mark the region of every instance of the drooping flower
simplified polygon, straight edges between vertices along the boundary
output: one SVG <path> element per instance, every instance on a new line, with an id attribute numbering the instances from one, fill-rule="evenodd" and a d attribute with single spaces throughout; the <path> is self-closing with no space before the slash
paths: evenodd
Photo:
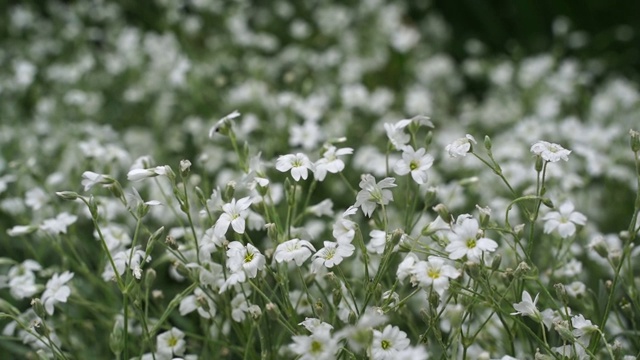
<path id="1" fill-rule="evenodd" d="M 472 144 L 477 144 L 475 139 L 472 135 L 468 134 L 463 138 L 459 138 L 452 143 L 446 146 L 445 149 L 449 154 L 452 158 L 460 157 L 464 157 L 471 150 Z"/>
<path id="2" fill-rule="evenodd" d="M 400 149 L 410 141 L 410 135 L 404 132 L 404 128 L 410 124 L 412 120 L 410 119 L 404 119 L 394 123 L 385 123 L 384 126 L 385 129 L 390 142 L 393 144 L 396 149 Z"/>
<path id="3" fill-rule="evenodd" d="M 544 232 L 547 233 L 551 233 L 552 231 L 557 229 L 559 235 L 563 238 L 567 238 L 576 233 L 576 225 L 585 225 L 587 220 L 586 216 L 579 212 L 575 212 L 573 203 L 569 201 L 566 201 L 555 211 L 548 213 L 541 219 L 545 221 Z"/>
<path id="4" fill-rule="evenodd" d="M 282 155 L 277 159 L 276 164 L 276 169 L 281 172 L 291 171 L 291 175 L 295 181 L 299 181 L 301 178 L 306 180 L 308 176 L 308 170 L 314 171 L 315 169 L 313 164 L 305 154 L 301 153 Z"/>
<path id="5" fill-rule="evenodd" d="M 370 217 L 375 209 L 377 204 L 386 205 L 393 200 L 393 194 L 388 188 L 396 187 L 395 178 L 391 178 L 389 177 L 382 180 L 376 184 L 375 178 L 369 174 L 364 174 L 359 185 L 362 190 L 357 194 L 356 199 L 355 207 L 360 207 L 365 215 Z"/>
<path id="6" fill-rule="evenodd" d="M 319 181 L 323 181 L 326 176 L 326 172 L 334 173 L 338 173 L 344 169 L 345 163 L 338 157 L 342 155 L 353 154 L 353 148 L 344 148 L 338 149 L 334 146 L 330 146 L 323 154 L 323 157 L 316 161 L 314 174 L 315 178 Z"/>
<path id="7" fill-rule="evenodd" d="M 536 295 L 535 299 L 532 299 L 530 295 L 525 289 L 522 294 L 522 301 L 518 303 L 514 303 L 513 306 L 516 311 L 510 315 L 517 315 L 528 316 L 539 322 L 542 318 L 540 311 L 536 308 L 536 304 L 538 300 L 539 294 Z"/>
<path id="8" fill-rule="evenodd" d="M 222 206 L 224 213 L 222 213 L 216 222 L 214 229 L 214 235 L 220 238 L 224 237 L 230 225 L 236 233 L 243 234 L 245 230 L 245 220 L 248 215 L 248 209 L 251 205 L 252 202 L 250 197 L 245 197 L 236 201 L 236 199 L 232 199 L 231 203 L 227 203 Z"/>
<path id="9" fill-rule="evenodd" d="M 538 141 L 537 143 L 533 144 L 530 150 L 534 155 L 541 156 L 543 160 L 551 162 L 556 162 L 560 160 L 568 161 L 568 156 L 572 151 L 565 149 L 560 145 L 554 143 L 550 143 L 545 141 Z"/>
<path id="10" fill-rule="evenodd" d="M 394 167 L 394 171 L 399 175 L 405 175 L 410 173 L 414 181 L 419 184 L 424 184 L 427 182 L 428 178 L 427 170 L 433 165 L 434 158 L 430 155 L 426 154 L 426 150 L 422 148 L 415 150 L 410 146 L 405 146 L 403 149 L 402 159 L 397 162 Z"/>

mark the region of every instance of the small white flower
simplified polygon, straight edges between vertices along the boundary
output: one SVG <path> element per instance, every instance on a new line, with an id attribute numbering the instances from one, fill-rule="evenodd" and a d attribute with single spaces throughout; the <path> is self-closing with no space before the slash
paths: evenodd
<path id="1" fill-rule="evenodd" d="M 464 157 L 471 149 L 472 144 L 478 144 L 472 135 L 468 134 L 463 138 L 459 138 L 452 143 L 446 146 L 445 149 L 449 154 L 452 158 L 460 157 Z"/>
<path id="2" fill-rule="evenodd" d="M 384 126 L 387 136 L 396 149 L 400 149 L 410 141 L 410 135 L 404 132 L 404 128 L 410 124 L 412 120 L 410 119 L 405 119 L 393 124 L 389 123 L 385 123 Z"/>
<path id="3" fill-rule="evenodd" d="M 46 288 L 41 297 L 41 299 L 46 311 L 49 315 L 53 315 L 54 311 L 54 306 L 56 302 L 60 302 L 65 303 L 71 292 L 70 288 L 65 284 L 73 278 L 74 273 L 66 271 L 61 274 L 55 273 L 46 284 Z"/>
<path id="4" fill-rule="evenodd" d="M 230 225 L 236 233 L 243 234 L 245 230 L 245 220 L 248 215 L 248 209 L 251 205 L 252 202 L 250 197 L 244 197 L 236 202 L 236 199 L 232 199 L 231 203 L 227 203 L 223 205 L 223 210 L 225 212 L 221 214 L 216 223 L 214 229 L 214 235 L 220 238 L 224 237 Z"/>
<path id="5" fill-rule="evenodd" d="M 462 259 L 465 255 L 468 260 L 477 263 L 479 262 L 483 252 L 491 252 L 495 251 L 498 245 L 494 240 L 478 236 L 479 226 L 477 220 L 466 215 L 460 215 L 457 220 L 452 230 L 452 233 L 448 235 L 450 242 L 445 249 L 450 254 L 449 258 L 453 260 Z"/>
<path id="6" fill-rule="evenodd" d="M 327 268 L 331 268 L 336 265 L 338 265 L 342 262 L 344 258 L 351 256 L 355 250 L 355 247 L 349 243 L 341 243 L 324 241 L 324 247 L 318 251 L 313 255 L 312 270 L 315 274 L 323 266 Z"/>
<path id="7" fill-rule="evenodd" d="M 301 266 L 303 262 L 307 260 L 316 250 L 309 241 L 295 238 L 278 245 L 275 251 L 274 255 L 274 259 L 279 263 L 284 262 L 282 261 L 290 262 L 294 260 L 297 266 Z"/>
<path id="8" fill-rule="evenodd" d="M 153 168 L 144 169 L 138 168 L 130 170 L 127 174 L 127 179 L 130 181 L 135 182 L 143 180 L 147 178 L 154 177 L 162 175 L 165 176 L 172 172 L 171 168 L 167 165 L 162 166 L 158 166 Z"/>
<path id="9" fill-rule="evenodd" d="M 373 333 L 373 339 L 371 347 L 371 360 L 392 360 L 396 359 L 399 352 L 406 349 L 410 345 L 410 341 L 407 337 L 406 333 L 402 331 L 396 326 L 388 324 L 382 331 L 374 330 Z"/>
<path id="10" fill-rule="evenodd" d="M 536 295 L 535 299 L 532 300 L 531 296 L 525 289 L 522 294 L 522 301 L 518 303 L 514 303 L 513 306 L 516 311 L 510 315 L 517 315 L 528 316 L 539 322 L 542 318 L 540 311 L 536 307 L 536 302 L 537 304 L 539 294 Z"/>
<path id="11" fill-rule="evenodd" d="M 325 177 L 327 172 L 334 173 L 334 174 L 340 172 L 344 169 L 345 163 L 337 156 L 345 155 L 354 153 L 352 148 L 344 148 L 338 149 L 334 146 L 330 146 L 324 153 L 322 158 L 316 161 L 314 174 L 315 178 L 319 181 L 323 181 Z"/>
<path id="12" fill-rule="evenodd" d="M 434 158 L 430 155 L 426 154 L 426 150 L 422 148 L 415 150 L 410 146 L 405 146 L 403 149 L 402 159 L 395 164 L 394 171 L 399 175 L 405 175 L 410 173 L 414 181 L 419 184 L 424 184 L 427 182 L 428 178 L 427 170 L 433 165 Z"/>
<path id="13" fill-rule="evenodd" d="M 100 185 L 106 186 L 110 185 L 116 181 L 108 176 L 90 171 L 85 171 L 82 175 L 83 180 L 81 182 L 82 185 L 84 185 L 84 191 L 87 191 L 97 184 L 102 184 Z"/>
<path id="14" fill-rule="evenodd" d="M 184 354 L 186 347 L 186 341 L 184 340 L 185 334 L 177 328 L 173 327 L 173 328 L 167 331 L 162 333 L 157 336 L 157 353 L 161 355 L 170 359 L 177 355 L 181 356 Z"/>
<path id="15" fill-rule="evenodd" d="M 377 204 L 387 205 L 391 201 L 393 200 L 393 194 L 388 188 L 396 187 L 395 178 L 385 178 L 376 184 L 375 179 L 371 174 L 364 174 L 359 185 L 362 190 L 357 194 L 356 199 L 355 207 L 360 207 L 365 215 L 370 217 L 375 209 Z"/>
<path id="16" fill-rule="evenodd" d="M 333 206 L 333 202 L 329 199 L 324 199 L 324 200 L 317 204 L 309 207 L 309 208 L 305 211 L 319 217 L 324 216 L 332 216 L 333 212 L 332 208 Z"/>
<path id="17" fill-rule="evenodd" d="M 68 226 L 69 226 L 76 222 L 78 216 L 70 214 L 65 212 L 58 214 L 55 218 L 43 220 L 45 221 L 40 225 L 40 229 L 46 232 L 53 234 L 66 234 Z"/>
<path id="18" fill-rule="evenodd" d="M 556 162 L 560 160 L 568 161 L 568 156 L 572 151 L 565 149 L 561 146 L 557 144 L 544 141 L 540 141 L 531 146 L 530 150 L 534 155 L 541 156 L 543 160 L 551 162 Z"/>
<path id="19" fill-rule="evenodd" d="M 196 288 L 193 294 L 185 297 L 180 303 L 179 307 L 179 311 L 180 315 L 185 315 L 197 310 L 198 314 L 205 319 L 209 319 L 215 316 L 216 312 L 215 304 L 211 298 L 211 297 L 204 293 L 201 288 Z"/>
<path id="20" fill-rule="evenodd" d="M 208 136 L 211 138 L 217 133 L 226 134 L 232 125 L 232 121 L 231 120 L 240 116 L 240 113 L 236 110 L 217 121 L 217 122 L 214 126 L 210 128 Z"/>
<path id="21" fill-rule="evenodd" d="M 445 259 L 434 256 L 429 256 L 427 261 L 418 261 L 413 268 L 411 272 L 413 285 L 418 284 L 424 288 L 431 287 L 441 296 L 449 288 L 449 279 L 455 279 L 460 275 L 459 271 L 454 267 L 450 265 L 447 265 Z"/>
<path id="22" fill-rule="evenodd" d="M 545 221 L 544 232 L 549 233 L 556 229 L 558 230 L 558 234 L 563 238 L 567 238 L 575 234 L 576 229 L 576 225 L 585 225 L 587 220 L 586 216 L 579 212 L 575 212 L 573 203 L 569 201 L 565 201 L 558 209 L 558 211 L 550 212 L 541 219 Z"/>
<path id="23" fill-rule="evenodd" d="M 299 181 L 301 178 L 306 180 L 308 176 L 308 170 L 314 171 L 314 165 L 305 154 L 301 153 L 291 154 L 283 155 L 278 158 L 276 162 L 276 169 L 281 172 L 291 171 L 291 175 L 295 181 Z"/>
<path id="24" fill-rule="evenodd" d="M 369 234 L 371 238 L 370 242 L 366 246 L 368 251 L 372 253 L 381 254 L 383 253 L 385 248 L 386 244 L 387 235 L 385 231 L 379 230 L 372 230 Z"/>

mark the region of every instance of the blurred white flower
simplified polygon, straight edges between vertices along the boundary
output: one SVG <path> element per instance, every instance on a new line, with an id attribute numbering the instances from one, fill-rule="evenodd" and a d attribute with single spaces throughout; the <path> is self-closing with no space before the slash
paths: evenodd
<path id="1" fill-rule="evenodd" d="M 516 311 L 510 315 L 517 315 L 528 316 L 539 322 L 542 320 L 542 316 L 540 312 L 536 307 L 536 302 L 537 304 L 539 294 L 536 295 L 535 299 L 532 299 L 530 295 L 525 289 L 522 294 L 522 301 L 518 303 L 514 303 L 513 306 Z"/>
<path id="2" fill-rule="evenodd" d="M 344 148 L 338 149 L 334 146 L 330 146 L 323 154 L 322 158 L 315 162 L 315 169 L 314 174 L 315 178 L 319 181 L 323 181 L 326 176 L 326 172 L 335 173 L 341 172 L 345 166 L 344 162 L 337 156 L 345 155 L 354 153 L 352 148 Z"/>
<path id="3" fill-rule="evenodd" d="M 460 157 L 464 157 L 471 149 L 472 143 L 477 145 L 477 143 L 473 136 L 467 133 L 464 138 L 460 138 L 456 140 L 452 143 L 447 145 L 445 149 L 449 154 L 452 158 Z"/>
<path id="4" fill-rule="evenodd" d="M 389 141 L 393 144 L 395 148 L 399 150 L 410 141 L 410 135 L 404 132 L 404 128 L 410 124 L 412 120 L 410 119 L 405 119 L 393 124 L 391 123 L 385 123 L 384 125 Z"/>
<path id="5" fill-rule="evenodd" d="M 549 212 L 541 219 L 545 221 L 544 232 L 549 233 L 557 229 L 559 235 L 563 238 L 567 238 L 575 234 L 576 230 L 576 225 L 585 225 L 587 220 L 586 216 L 579 212 L 575 212 L 573 203 L 570 201 L 565 201 L 558 209 L 558 211 Z"/>
<path id="6" fill-rule="evenodd" d="M 533 145 L 530 150 L 534 155 L 541 156 L 543 160 L 551 162 L 556 162 L 560 160 L 568 161 L 568 156 L 572 151 L 565 149 L 561 146 L 557 144 L 544 141 L 539 141 Z"/>
<path id="7" fill-rule="evenodd" d="M 209 319 L 215 316 L 216 312 L 215 304 L 209 295 L 205 294 L 201 288 L 196 288 L 192 294 L 183 298 L 180 303 L 179 308 L 179 313 L 183 316 L 197 310 L 198 314 L 205 319 Z"/>
<path id="8" fill-rule="evenodd" d="M 56 273 L 48 281 L 44 292 L 41 297 L 41 299 L 46 311 L 49 315 L 53 315 L 55 303 L 60 302 L 65 303 L 71 292 L 70 288 L 65 284 L 73 278 L 74 273 L 66 271 L 61 274 Z"/>

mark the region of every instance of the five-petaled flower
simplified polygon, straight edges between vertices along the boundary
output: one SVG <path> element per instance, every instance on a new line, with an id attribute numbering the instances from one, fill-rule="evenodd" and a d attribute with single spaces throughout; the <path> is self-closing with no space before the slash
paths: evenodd
<path id="1" fill-rule="evenodd" d="M 554 143 L 550 143 L 545 141 L 538 141 L 537 143 L 533 144 L 530 150 L 533 154 L 539 156 L 544 160 L 550 162 L 556 162 L 560 160 L 568 161 L 568 156 L 572 151 L 565 149 L 560 145 Z"/>
<path id="2" fill-rule="evenodd" d="M 224 237 L 230 225 L 236 233 L 243 234 L 245 230 L 245 220 L 248 215 L 248 209 L 252 202 L 250 197 L 245 197 L 237 201 L 233 198 L 231 202 L 223 205 L 223 209 L 224 213 L 221 214 L 215 225 L 214 231 L 214 235 L 220 238 Z"/>
<path id="3" fill-rule="evenodd" d="M 550 233 L 557 228 L 559 235 L 563 238 L 567 238 L 575 234 L 576 229 L 576 225 L 585 225 L 587 220 L 586 216 L 579 212 L 574 211 L 574 204 L 570 201 L 565 201 L 558 209 L 558 211 L 549 212 L 541 219 L 545 221 L 544 232 L 546 233 Z"/>
<path id="4" fill-rule="evenodd" d="M 375 209 L 377 204 L 385 205 L 394 199 L 391 192 L 388 188 L 396 187 L 395 180 L 394 178 L 386 178 L 377 183 L 375 182 L 375 178 L 369 174 L 364 174 L 359 185 L 362 190 L 357 194 L 356 199 L 355 207 L 361 207 L 364 214 L 370 217 Z"/>
<path id="5" fill-rule="evenodd" d="M 305 154 L 301 153 L 283 155 L 278 158 L 276 162 L 276 169 L 281 172 L 286 172 L 290 170 L 292 176 L 295 181 L 299 181 L 301 178 L 306 180 L 308 176 L 308 170 L 316 170 L 313 164 Z"/>
<path id="6" fill-rule="evenodd" d="M 467 153 L 471 151 L 472 147 L 472 143 L 477 144 L 475 139 L 472 135 L 468 134 L 463 138 L 459 138 L 452 143 L 446 146 L 445 149 L 451 157 L 464 157 Z"/>
<path id="7" fill-rule="evenodd" d="M 410 173 L 414 181 L 419 184 L 424 184 L 427 182 L 428 178 L 427 170 L 433 165 L 434 159 L 431 155 L 426 154 L 426 150 L 422 148 L 415 150 L 410 146 L 405 146 L 403 149 L 402 159 L 395 163 L 394 171 L 399 175 L 405 175 Z"/>

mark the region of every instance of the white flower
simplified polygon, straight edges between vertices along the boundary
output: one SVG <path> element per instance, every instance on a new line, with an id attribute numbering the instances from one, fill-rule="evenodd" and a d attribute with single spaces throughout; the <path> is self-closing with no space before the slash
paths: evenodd
<path id="1" fill-rule="evenodd" d="M 295 238 L 278 245 L 275 251 L 274 255 L 274 259 L 279 263 L 284 262 L 282 261 L 290 262 L 294 260 L 297 266 L 301 266 L 303 262 L 309 258 L 316 250 L 309 241 Z"/>
<path id="2" fill-rule="evenodd" d="M 351 206 L 343 213 L 341 217 L 337 219 L 332 228 L 333 228 L 332 234 L 336 239 L 338 243 L 351 243 L 355 235 L 355 231 L 357 224 L 346 217 L 352 215 L 357 211 L 357 207 Z"/>
<path id="3" fill-rule="evenodd" d="M 539 294 L 536 295 L 535 299 L 532 300 L 531 296 L 525 289 L 522 294 L 522 301 L 518 303 L 514 303 L 513 306 L 517 312 L 511 313 L 511 315 L 517 315 L 528 316 L 534 319 L 539 322 L 542 318 L 540 311 L 536 307 L 536 302 L 537 304 Z"/>
<path id="4" fill-rule="evenodd" d="M 546 233 L 550 233 L 557 228 L 559 235 L 563 238 L 567 238 L 575 234 L 576 228 L 576 224 L 581 225 L 585 225 L 587 220 L 586 216 L 579 212 L 574 212 L 574 205 L 569 201 L 565 201 L 558 209 L 559 211 L 550 212 L 541 219 L 545 221 L 544 232 Z"/>
<path id="5" fill-rule="evenodd" d="M 286 172 L 290 170 L 292 176 L 295 181 L 299 181 L 301 178 L 306 180 L 308 176 L 308 170 L 314 171 L 314 166 L 306 155 L 302 153 L 294 154 L 281 155 L 277 160 L 276 163 L 276 169 L 281 172 Z"/>
<path id="6" fill-rule="evenodd" d="M 147 178 L 154 177 L 161 175 L 166 176 L 174 171 L 167 165 L 162 166 L 158 166 L 153 168 L 144 169 L 138 168 L 130 170 L 127 174 L 127 180 L 135 182 L 143 180 Z"/>
<path id="7" fill-rule="evenodd" d="M 460 156 L 464 157 L 471 149 L 472 143 L 477 144 L 476 139 L 468 133 L 464 138 L 460 138 L 456 140 L 452 143 L 446 146 L 445 149 L 451 157 L 460 157 Z"/>
<path id="8" fill-rule="evenodd" d="M 345 163 L 337 156 L 345 155 L 354 153 L 352 148 L 344 148 L 338 149 L 334 146 L 330 146 L 324 153 L 322 158 L 316 161 L 314 174 L 315 178 L 319 181 L 323 181 L 325 177 L 327 172 L 334 173 L 334 174 L 340 172 L 344 169 Z"/>
<path id="9" fill-rule="evenodd" d="M 53 234 L 66 234 L 68 226 L 69 226 L 76 222 L 78 216 L 70 214 L 66 212 L 64 212 L 57 215 L 56 218 L 48 219 L 44 220 L 42 224 L 40 225 L 40 229 L 46 232 Z"/>
<path id="10" fill-rule="evenodd" d="M 386 244 L 387 235 L 385 231 L 379 230 L 372 230 L 369 234 L 371 238 L 370 242 L 368 243 L 366 247 L 369 252 L 379 254 L 383 254 Z"/>
<path id="11" fill-rule="evenodd" d="M 468 260 L 474 262 L 479 262 L 484 251 L 491 252 L 495 251 L 498 245 L 494 240 L 478 236 L 479 226 L 477 220 L 466 215 L 460 215 L 457 220 L 452 230 L 452 233 L 448 235 L 450 242 L 445 249 L 449 254 L 449 258 L 453 260 L 461 259 L 466 255 Z"/>
<path id="12" fill-rule="evenodd" d="M 292 337 L 293 343 L 288 346 L 290 350 L 297 355 L 296 359 L 301 360 L 332 360 L 336 359 L 336 354 L 339 348 L 337 339 L 333 338 L 329 332 L 319 331 L 307 336 L 297 335 Z"/>
<path id="13" fill-rule="evenodd" d="M 598 331 L 598 326 L 592 324 L 591 320 L 586 320 L 582 314 L 571 317 L 571 321 L 573 328 L 573 335 L 579 338 L 585 338 L 589 339 L 590 335 Z M 585 342 L 588 344 L 588 340 Z"/>
<path id="14" fill-rule="evenodd" d="M 257 276 L 257 272 L 264 269 L 266 262 L 264 255 L 262 255 L 256 247 L 251 244 L 243 245 L 239 241 L 234 241 L 229 243 L 227 253 L 228 260 L 227 261 L 227 267 L 233 272 L 243 269 L 250 278 L 254 278 Z"/>
<path id="15" fill-rule="evenodd" d="M 84 191 L 87 191 L 97 184 L 101 184 L 105 186 L 111 185 L 115 180 L 108 176 L 89 171 L 85 171 L 82 175 L 83 180 L 81 182 L 82 185 L 84 185 Z"/>
<path id="16" fill-rule="evenodd" d="M 69 287 L 65 284 L 72 279 L 74 275 L 74 273 L 66 271 L 61 274 L 56 273 L 48 281 L 44 292 L 41 297 L 41 299 L 46 311 L 49 315 L 53 315 L 54 311 L 54 306 L 56 302 L 60 302 L 65 303 L 71 291 Z"/>
<path id="17" fill-rule="evenodd" d="M 319 217 L 324 216 L 331 216 L 333 215 L 332 206 L 333 208 L 333 203 L 331 199 L 324 199 L 323 201 L 306 209 L 306 212 L 309 213 L 314 214 L 314 215 Z"/>
<path id="18" fill-rule="evenodd" d="M 396 149 L 400 149 L 410 141 L 410 135 L 404 132 L 404 128 L 410 124 L 412 120 L 410 119 L 401 120 L 394 124 L 389 123 L 385 123 L 384 126 L 388 137 L 390 141 L 395 147 Z"/>
<path id="19" fill-rule="evenodd" d="M 219 133 L 224 134 L 228 133 L 229 129 L 232 124 L 231 120 L 240 116 L 240 113 L 236 110 L 217 121 L 217 122 L 214 126 L 210 128 L 208 136 L 213 139 L 214 134 Z"/>
<path id="20" fill-rule="evenodd" d="M 419 261 L 418 256 L 411 252 L 410 251 L 405 258 L 398 266 L 396 273 L 397 278 L 401 282 L 412 274 L 415 268 L 416 263 Z"/>
<path id="21" fill-rule="evenodd" d="M 167 331 L 162 333 L 157 336 L 157 353 L 163 356 L 171 358 L 175 355 L 183 356 L 186 348 L 186 342 L 184 339 L 185 333 L 174 327 Z"/>
<path id="22" fill-rule="evenodd" d="M 410 173 L 414 181 L 419 184 L 425 184 L 428 179 L 427 171 L 433 164 L 434 159 L 431 155 L 427 154 L 425 149 L 421 148 L 416 151 L 410 146 L 405 146 L 403 149 L 402 159 L 395 164 L 394 171 L 399 175 L 405 175 Z"/>
<path id="23" fill-rule="evenodd" d="M 236 202 L 236 199 L 232 199 L 231 203 L 227 203 L 222 206 L 224 213 L 220 215 L 215 225 L 214 231 L 214 235 L 220 238 L 224 237 L 230 225 L 236 233 L 243 234 L 245 230 L 245 220 L 248 215 L 248 209 L 252 202 L 250 197 L 244 197 Z"/>
<path id="24" fill-rule="evenodd" d="M 413 268 L 411 273 L 414 286 L 418 284 L 423 287 L 432 287 L 441 297 L 449 286 L 449 279 L 455 279 L 460 275 L 459 271 L 454 267 L 450 265 L 447 265 L 445 259 L 434 256 L 429 256 L 427 261 L 418 261 Z"/>
<path id="25" fill-rule="evenodd" d="M 215 316 L 216 312 L 216 308 L 214 303 L 210 296 L 206 295 L 201 288 L 196 288 L 193 294 L 185 297 L 180 303 L 179 308 L 180 315 L 185 315 L 197 310 L 199 315 L 203 318 L 209 319 Z"/>
<path id="26" fill-rule="evenodd" d="M 388 324 L 381 332 L 377 330 L 373 330 L 373 339 L 371 347 L 371 360 L 392 360 L 396 359 L 399 352 L 409 347 L 410 343 L 406 333 L 402 331 L 396 326 Z"/>
<path id="27" fill-rule="evenodd" d="M 364 174 L 359 185 L 362 190 L 357 194 L 356 199 L 355 207 L 361 207 L 364 214 L 370 218 L 378 203 L 379 204 L 385 205 L 394 199 L 391 191 L 386 189 L 389 188 L 396 187 L 395 180 L 394 178 L 385 178 L 376 184 L 375 179 L 371 174 Z"/>
<path id="28" fill-rule="evenodd" d="M 318 251 L 313 255 L 312 270 L 315 273 L 323 266 L 330 268 L 341 263 L 343 259 L 352 255 L 355 250 L 355 247 L 349 243 L 341 243 L 324 241 L 324 247 Z"/>
<path id="29" fill-rule="evenodd" d="M 534 155 L 541 156 L 543 160 L 551 162 L 556 162 L 560 160 L 568 161 L 568 156 L 572 151 L 565 149 L 561 146 L 557 144 L 544 141 L 540 141 L 531 146 L 530 150 Z"/>

